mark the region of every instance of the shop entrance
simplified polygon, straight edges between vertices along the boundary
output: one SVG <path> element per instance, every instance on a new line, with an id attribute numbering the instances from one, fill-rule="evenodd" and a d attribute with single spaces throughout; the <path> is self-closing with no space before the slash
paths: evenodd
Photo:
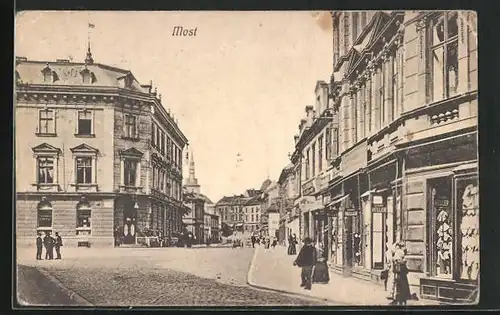
<path id="1" fill-rule="evenodd" d="M 135 244 L 136 240 L 136 229 L 137 211 L 136 207 L 138 207 L 135 202 L 131 201 L 125 204 L 124 209 L 123 236 L 123 244 Z"/>
<path id="2" fill-rule="evenodd" d="M 345 219 L 345 232 L 346 230 L 345 237 L 345 255 L 346 267 L 351 268 L 352 268 L 353 264 L 353 255 L 354 257 L 353 244 L 354 239 L 353 236 L 353 217 L 351 216 L 346 216 Z"/>

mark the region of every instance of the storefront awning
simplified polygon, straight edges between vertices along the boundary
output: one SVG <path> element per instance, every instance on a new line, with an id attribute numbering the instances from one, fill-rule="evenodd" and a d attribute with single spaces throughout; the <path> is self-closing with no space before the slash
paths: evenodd
<path id="1" fill-rule="evenodd" d="M 332 201 L 325 206 L 326 208 L 331 207 L 341 202 L 346 199 L 349 195 L 345 195 L 341 197 L 339 197 L 337 198 Z"/>

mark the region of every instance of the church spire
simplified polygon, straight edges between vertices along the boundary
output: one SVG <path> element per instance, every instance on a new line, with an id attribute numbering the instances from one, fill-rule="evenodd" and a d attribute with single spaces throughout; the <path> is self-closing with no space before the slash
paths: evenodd
<path id="1" fill-rule="evenodd" d="M 198 183 L 198 179 L 196 178 L 195 171 L 195 165 L 194 156 L 193 152 L 191 148 L 189 148 L 189 153 L 186 154 L 188 166 L 189 168 L 189 176 L 185 179 L 185 183 L 184 186 L 188 192 L 191 192 L 200 193 L 200 186 Z"/>
<path id="2" fill-rule="evenodd" d="M 195 174 L 195 166 L 194 157 L 192 149 L 190 150 L 189 165 L 189 177 L 191 181 L 195 180 L 196 179 Z"/>

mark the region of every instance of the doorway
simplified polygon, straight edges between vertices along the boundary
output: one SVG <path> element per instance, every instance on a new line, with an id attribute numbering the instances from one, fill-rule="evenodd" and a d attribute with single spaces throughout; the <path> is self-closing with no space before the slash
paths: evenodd
<path id="1" fill-rule="evenodd" d="M 124 208 L 123 235 L 123 244 L 134 244 L 136 243 L 137 213 L 137 209 L 135 209 L 135 202 L 130 201 L 125 204 Z"/>

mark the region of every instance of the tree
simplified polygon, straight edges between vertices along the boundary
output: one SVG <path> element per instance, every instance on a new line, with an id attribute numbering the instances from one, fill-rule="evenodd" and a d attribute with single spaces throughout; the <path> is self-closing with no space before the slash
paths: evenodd
<path id="1" fill-rule="evenodd" d="M 233 234 L 233 230 L 227 223 L 223 222 L 222 221 L 221 232 L 223 237 L 227 237 Z"/>

